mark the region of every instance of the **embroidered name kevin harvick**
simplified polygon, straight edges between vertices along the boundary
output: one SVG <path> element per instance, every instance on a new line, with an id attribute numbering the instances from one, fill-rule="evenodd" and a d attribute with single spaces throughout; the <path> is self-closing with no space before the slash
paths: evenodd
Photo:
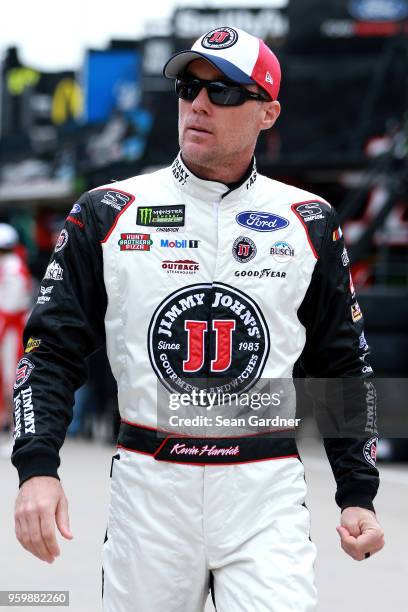
<path id="1" fill-rule="evenodd" d="M 210 456 L 239 456 L 239 445 L 233 446 L 226 448 L 219 448 L 215 445 L 209 446 L 210 445 L 195 446 L 189 447 L 183 443 L 177 443 L 173 445 L 170 451 L 170 454 L 183 455 L 201 456 L 205 455 Z"/>

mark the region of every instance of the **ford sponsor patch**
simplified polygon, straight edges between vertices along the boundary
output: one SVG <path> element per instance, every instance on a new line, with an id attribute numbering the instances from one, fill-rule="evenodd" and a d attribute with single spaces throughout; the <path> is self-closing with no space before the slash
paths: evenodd
<path id="1" fill-rule="evenodd" d="M 270 232 L 282 229 L 289 225 L 289 221 L 285 218 L 273 213 L 257 211 L 243 211 L 236 216 L 236 222 L 240 225 L 246 228 L 261 232 Z"/>
<path id="2" fill-rule="evenodd" d="M 70 212 L 70 214 L 76 214 L 80 212 L 81 212 L 81 206 L 79 202 L 76 202 L 73 206 Z"/>

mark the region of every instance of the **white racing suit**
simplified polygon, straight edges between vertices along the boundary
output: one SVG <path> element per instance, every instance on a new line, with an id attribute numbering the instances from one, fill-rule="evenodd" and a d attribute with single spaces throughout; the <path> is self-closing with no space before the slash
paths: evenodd
<path id="1" fill-rule="evenodd" d="M 105 341 L 112 370 L 117 382 L 122 423 L 117 452 L 112 462 L 111 503 L 103 552 L 105 612 L 197 612 L 203 608 L 211 580 L 218 612 L 311 612 L 317 606 L 313 572 L 315 548 L 309 537 L 309 517 L 304 502 L 306 492 L 303 468 L 293 439 L 267 439 L 247 432 L 229 439 L 226 430 L 210 444 L 201 429 L 196 438 L 187 435 L 157 437 L 157 429 L 167 431 L 166 417 L 157 413 L 158 393 L 165 388 L 171 394 L 190 392 L 198 377 L 207 381 L 207 388 L 245 393 L 263 380 L 291 381 L 295 368 L 312 377 L 349 377 L 362 382 L 348 410 L 361 425 L 361 436 L 325 439 L 325 445 L 337 483 L 336 501 L 341 508 L 358 505 L 370 509 L 379 483 L 375 462 L 375 418 L 367 412 L 364 383 L 372 371 L 365 359 L 368 351 L 362 329 L 362 316 L 352 287 L 347 254 L 333 207 L 315 195 L 256 174 L 254 163 L 241 182 L 231 187 L 194 176 L 179 156 L 171 167 L 92 190 L 81 197 L 69 214 L 41 286 L 37 304 L 27 326 L 24 337 L 38 340 L 36 347 L 18 366 L 15 388 L 16 439 L 13 458 L 22 482 L 33 475 L 57 475 L 60 449 L 72 414 L 73 393 L 85 378 L 84 358 Z"/>

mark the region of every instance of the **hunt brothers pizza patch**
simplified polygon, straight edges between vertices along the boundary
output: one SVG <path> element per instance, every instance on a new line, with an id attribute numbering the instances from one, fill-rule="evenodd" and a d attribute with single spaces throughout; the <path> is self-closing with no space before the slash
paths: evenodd
<path id="1" fill-rule="evenodd" d="M 125 233 L 121 233 L 120 241 L 119 239 L 118 243 L 121 251 L 150 251 L 150 248 L 153 242 L 150 238 L 150 234 Z"/>

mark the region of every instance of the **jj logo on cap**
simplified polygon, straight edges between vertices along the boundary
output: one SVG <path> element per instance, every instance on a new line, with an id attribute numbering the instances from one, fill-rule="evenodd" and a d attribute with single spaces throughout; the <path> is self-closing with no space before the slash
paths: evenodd
<path id="1" fill-rule="evenodd" d="M 231 28 L 227 27 L 223 27 L 211 31 L 204 36 L 201 43 L 204 48 L 213 49 L 224 49 L 230 47 L 235 44 L 238 39 L 238 35 L 237 31 Z"/>

